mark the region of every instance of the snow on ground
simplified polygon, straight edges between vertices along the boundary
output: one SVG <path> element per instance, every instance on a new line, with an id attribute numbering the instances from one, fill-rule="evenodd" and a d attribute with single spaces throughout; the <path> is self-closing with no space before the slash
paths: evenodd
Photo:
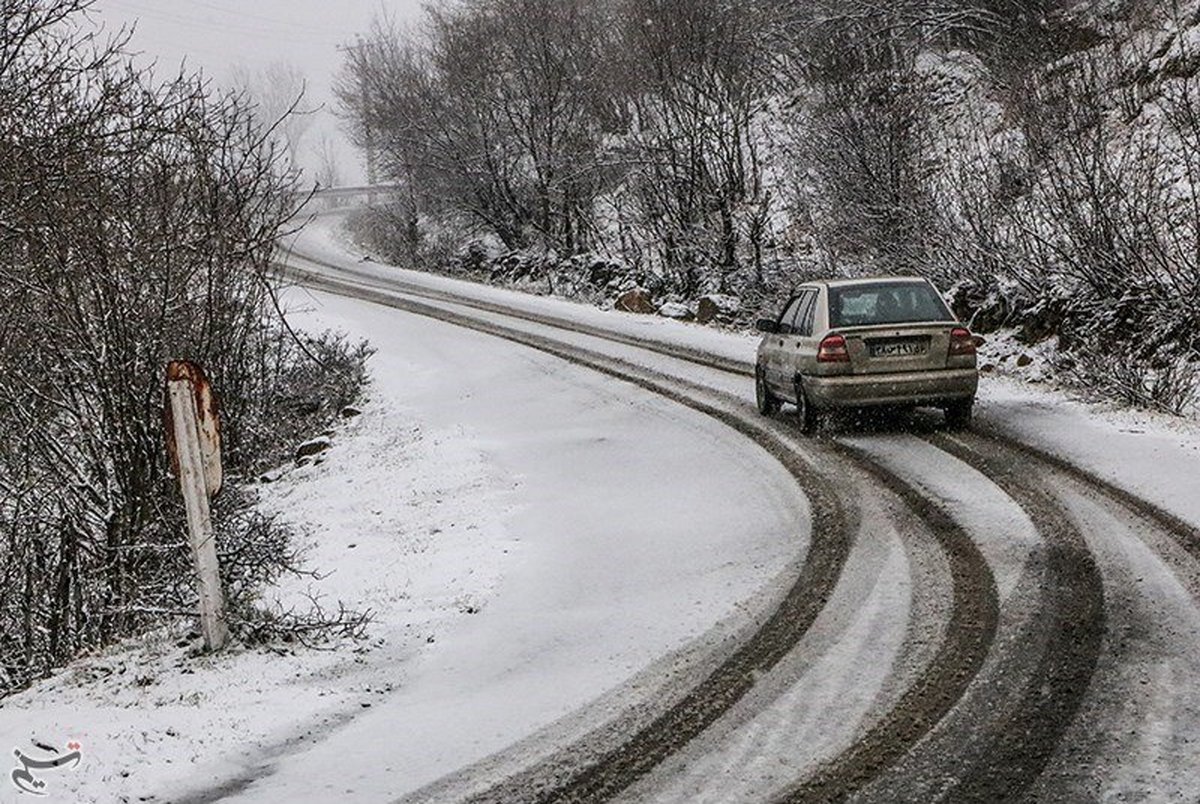
<path id="1" fill-rule="evenodd" d="M 1053 358 L 1057 351 L 1057 338 L 1051 338 L 1036 344 L 1025 344 L 1018 338 L 1016 329 L 1007 329 L 985 335 L 985 344 L 979 349 L 978 362 L 982 373 L 1018 380 L 1024 383 L 1039 385 L 1046 383 L 1054 385 Z"/>
<path id="2" fill-rule="evenodd" d="M 1035 388 L 1012 379 L 995 378 L 985 381 L 977 414 L 985 423 L 1006 434 L 1060 456 L 1200 527 L 1200 423 L 1193 420 L 1078 401 L 1059 390 Z"/>
<path id="3" fill-rule="evenodd" d="M 606 329 L 630 336 L 691 347 L 719 356 L 743 361 L 752 366 L 757 337 L 749 333 L 732 332 L 698 324 L 682 322 L 655 315 L 633 315 L 549 296 L 542 296 L 391 266 L 374 261 L 358 246 L 352 243 L 341 227 L 345 213 L 323 215 L 312 221 L 291 243 L 298 255 L 338 264 L 341 268 L 339 275 L 371 283 L 385 283 L 396 279 L 431 290 L 451 292 L 467 299 L 503 304 L 523 312 L 564 317 L 577 322 Z"/>
<path id="4" fill-rule="evenodd" d="M 995 372 L 984 377 L 981 411 L 984 421 L 1002 432 L 1063 457 L 1192 522 L 1200 524 L 1200 421 L 1119 407 L 1113 404 L 1082 401 L 1056 383 L 1051 361 L 1056 346 L 1053 339 L 1033 346 L 1022 344 L 1011 331 L 990 335 L 981 353 L 980 365 Z"/>
<path id="5" fill-rule="evenodd" d="M 706 417 L 642 391 L 517 345 L 381 307 L 314 293 L 315 317 L 356 335 L 369 334 L 380 352 L 372 362 L 378 394 L 402 397 L 439 431 L 461 428 L 488 464 L 507 480 L 514 509 L 504 520 L 505 550 L 500 583 L 476 616 L 465 619 L 399 673 L 395 691 L 332 735 L 273 763 L 273 772 L 234 800 L 273 801 L 352 794 L 373 801 L 405 793 L 531 735 L 627 680 L 668 652 L 704 635 L 775 579 L 805 548 L 809 516 L 793 480 L 766 452 Z M 388 762 L 381 768 L 377 754 L 359 748 L 386 740 Z"/>

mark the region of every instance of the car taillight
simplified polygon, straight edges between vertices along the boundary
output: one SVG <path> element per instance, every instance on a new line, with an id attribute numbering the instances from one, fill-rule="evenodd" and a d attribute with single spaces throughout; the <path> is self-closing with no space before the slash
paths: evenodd
<path id="1" fill-rule="evenodd" d="M 821 341 L 818 348 L 817 361 L 821 363 L 841 363 L 850 361 L 846 339 L 840 334 L 831 334 Z"/>
<path id="2" fill-rule="evenodd" d="M 949 356 L 971 356 L 976 354 L 976 345 L 974 337 L 967 328 L 953 328 L 950 333 Z"/>

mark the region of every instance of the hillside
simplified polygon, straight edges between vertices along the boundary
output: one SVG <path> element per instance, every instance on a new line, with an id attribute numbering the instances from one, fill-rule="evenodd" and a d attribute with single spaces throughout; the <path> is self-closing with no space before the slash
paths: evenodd
<path id="1" fill-rule="evenodd" d="M 401 200 L 358 221 L 356 234 L 392 262 L 641 311 L 741 326 L 779 305 L 797 283 L 816 276 L 895 273 L 927 275 L 948 290 L 960 315 L 984 334 L 1003 329 L 1030 346 L 1048 341 L 1055 372 L 1071 383 L 1132 404 L 1183 414 L 1194 409 L 1199 314 L 1190 302 L 1199 290 L 1200 210 L 1196 189 L 1200 156 L 1200 39 L 1197 4 L 1100 3 L 846 4 L 616 1 L 543 6 L 503 0 L 481 0 L 434 13 L 420 38 L 379 25 L 348 63 L 341 101 L 387 174 L 406 189 Z M 553 32 L 528 46 L 533 29 Z"/>

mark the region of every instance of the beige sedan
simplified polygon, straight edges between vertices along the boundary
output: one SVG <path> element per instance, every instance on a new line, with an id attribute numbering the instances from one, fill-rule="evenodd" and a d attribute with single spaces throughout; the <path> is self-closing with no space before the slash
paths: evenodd
<path id="1" fill-rule="evenodd" d="M 916 278 L 888 278 L 814 282 L 802 285 L 777 318 L 759 320 L 757 329 L 765 334 L 758 348 L 756 367 L 756 396 L 759 410 L 766 415 L 777 412 L 783 400 L 796 404 L 802 431 L 810 433 L 816 430 L 820 413 L 831 409 L 879 406 L 935 406 L 943 409 L 950 427 L 968 427 L 977 388 L 976 347 L 981 341 L 957 320 L 930 281 Z"/>

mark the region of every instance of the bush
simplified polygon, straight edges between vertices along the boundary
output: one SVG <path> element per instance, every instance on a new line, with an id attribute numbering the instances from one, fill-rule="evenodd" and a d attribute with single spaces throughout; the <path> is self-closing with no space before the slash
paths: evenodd
<path id="1" fill-rule="evenodd" d="M 284 154 L 259 127 L 245 98 L 217 92 L 200 76 L 181 75 L 163 83 L 133 68 L 117 42 L 101 41 L 83 13 L 91 0 L 12 0 L 0 12 L 0 281 L 0 433 L 0 697 L 77 655 L 193 613 L 195 598 L 178 489 L 167 469 L 162 428 L 166 361 L 183 357 L 203 364 L 222 398 L 227 475 L 246 476 L 297 432 L 319 427 L 362 386 L 364 350 L 327 336 L 306 346 L 327 369 L 314 370 L 272 311 L 270 269 L 277 234 L 294 213 L 293 185 Z M 216 509 L 221 548 L 231 563 L 225 571 L 239 612 L 256 586 L 287 568 L 286 533 L 255 516 L 233 487 Z"/>
<path id="2" fill-rule="evenodd" d="M 251 451 L 243 461 L 249 472 L 257 473 L 289 460 L 296 444 L 326 429 L 342 410 L 359 399 L 368 380 L 366 363 L 373 351 L 367 342 L 349 343 L 343 334 L 328 331 L 316 336 L 281 331 L 277 334 L 276 365 L 270 385 L 264 388 L 260 407 L 248 426 Z"/>
<path id="3" fill-rule="evenodd" d="M 116 557 L 123 585 L 114 590 L 112 559 L 85 524 L 96 515 L 84 507 L 69 507 L 70 500 L 33 504 L 53 495 L 37 477 L 26 476 L 27 497 L 5 496 L 0 514 L 5 540 L 0 542 L 0 632 L 0 698 L 20 689 L 80 653 L 174 622 L 193 620 L 198 605 L 179 489 L 160 463 L 155 486 L 144 490 L 153 513 L 130 532 Z M 276 327 L 280 365 L 265 387 L 265 401 L 248 421 L 237 423 L 248 439 L 247 455 L 228 461 L 233 475 L 213 504 L 213 519 L 231 633 L 245 644 L 296 640 L 309 645 L 327 637 L 360 636 L 370 617 L 340 604 L 330 613 L 314 601 L 310 610 L 282 610 L 263 607 L 261 593 L 285 575 L 310 575 L 288 529 L 256 510 L 254 497 L 236 484 L 237 478 L 289 460 L 296 443 L 331 426 L 343 408 L 360 398 L 367 379 L 365 362 L 371 350 L 330 333 L 297 341 Z"/>
<path id="4" fill-rule="evenodd" d="M 1176 416 L 1185 416 L 1195 411 L 1197 402 L 1200 398 L 1200 363 L 1193 359 L 1179 359 L 1166 362 L 1159 368 L 1153 368 L 1127 354 L 1115 354 L 1107 351 L 1080 349 L 1059 360 L 1058 367 L 1068 384 L 1094 398 L 1112 401 L 1135 408 L 1151 410 Z"/>

